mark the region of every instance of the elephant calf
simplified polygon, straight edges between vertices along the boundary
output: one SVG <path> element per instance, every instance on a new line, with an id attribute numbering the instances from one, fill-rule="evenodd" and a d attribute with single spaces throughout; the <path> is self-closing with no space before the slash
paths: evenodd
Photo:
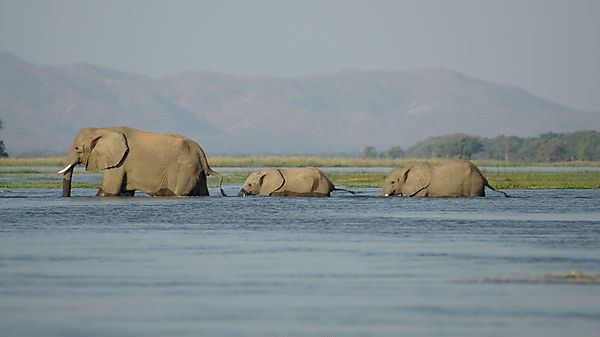
<path id="1" fill-rule="evenodd" d="M 313 167 L 308 168 L 288 169 L 274 168 L 252 173 L 246 180 L 238 196 L 254 195 L 258 194 L 262 196 L 282 196 L 305 197 L 328 197 L 333 190 L 342 190 L 354 194 L 354 192 L 348 190 L 336 188 L 328 177 L 320 170 Z"/>
<path id="2" fill-rule="evenodd" d="M 381 196 L 388 196 L 397 195 L 413 197 L 481 197 L 485 196 L 485 186 L 508 197 L 506 193 L 493 188 L 475 165 L 469 161 L 461 160 L 453 160 L 437 166 L 425 163 L 412 164 L 405 166 L 393 169 L 386 179 L 381 192 Z"/>

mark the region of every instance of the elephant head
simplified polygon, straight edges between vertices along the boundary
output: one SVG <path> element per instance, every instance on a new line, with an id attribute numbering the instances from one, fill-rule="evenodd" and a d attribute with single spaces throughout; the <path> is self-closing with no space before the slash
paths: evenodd
<path id="1" fill-rule="evenodd" d="M 75 166 L 84 163 L 87 171 L 95 171 L 117 167 L 123 161 L 129 150 L 126 137 L 123 133 L 108 129 L 82 128 L 74 140 L 69 153 L 66 158 L 66 167 L 57 173 L 64 175 L 63 184 L 63 196 L 70 196 L 71 182 L 72 174 Z"/>
<path id="2" fill-rule="evenodd" d="M 415 196 L 420 192 L 428 188 L 433 178 L 433 168 L 427 164 L 415 164 L 393 169 L 385 180 L 381 193 L 382 196 L 391 196 L 395 195 L 410 196 Z"/>
<path id="3" fill-rule="evenodd" d="M 268 196 L 282 187 L 285 183 L 285 178 L 279 169 L 268 169 L 250 174 L 243 185 L 238 195 L 238 196 L 242 196 L 259 194 L 263 196 Z"/>

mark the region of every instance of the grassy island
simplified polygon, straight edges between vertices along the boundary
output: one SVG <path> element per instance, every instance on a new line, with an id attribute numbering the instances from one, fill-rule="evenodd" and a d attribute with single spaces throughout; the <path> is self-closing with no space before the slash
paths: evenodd
<path id="1" fill-rule="evenodd" d="M 209 158 L 210 165 L 225 176 L 225 183 L 243 183 L 253 168 L 274 167 L 300 167 L 313 166 L 322 168 L 331 178 L 336 185 L 357 188 L 363 187 L 380 188 L 389 170 L 370 171 L 363 168 L 381 167 L 386 168 L 401 166 L 413 161 L 425 161 L 433 163 L 443 162 L 443 159 L 394 159 L 376 158 L 372 159 L 352 158 L 287 157 L 267 156 L 269 157 L 215 157 Z M 562 172 L 548 172 L 536 171 L 535 167 L 600 167 L 600 162 L 567 162 L 545 163 L 492 161 L 473 161 L 478 167 L 534 167 L 525 171 L 506 171 L 490 172 L 482 170 L 492 186 L 502 189 L 600 189 L 600 171 L 595 170 Z M 0 188 L 61 188 L 62 184 L 61 176 L 56 175 L 56 169 L 64 166 L 64 158 L 26 158 L 22 159 L 0 158 L 0 166 L 5 168 L 0 171 Z M 73 188 L 99 188 L 96 184 L 79 183 L 75 177 Z M 347 167 L 356 168 L 341 172 L 327 168 Z M 246 171 L 229 170 L 226 168 L 241 168 L 250 168 Z M 208 182 L 213 186 L 216 182 L 216 178 L 209 177 Z M 89 172 L 77 172 L 75 176 L 88 173 Z"/>

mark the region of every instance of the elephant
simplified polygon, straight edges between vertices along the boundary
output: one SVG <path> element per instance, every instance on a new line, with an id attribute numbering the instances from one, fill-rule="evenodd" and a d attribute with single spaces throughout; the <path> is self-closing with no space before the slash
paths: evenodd
<path id="1" fill-rule="evenodd" d="M 209 196 L 206 180 L 207 174 L 218 177 L 221 194 L 225 195 L 222 186 L 222 176 L 210 168 L 204 151 L 195 141 L 179 135 L 171 134 L 157 134 L 126 127 L 109 127 L 107 128 L 82 128 L 74 139 L 69 153 L 66 158 L 66 167 L 57 173 L 63 175 L 63 197 L 69 197 L 71 190 L 71 179 L 75 165 L 84 164 L 87 171 L 103 170 L 103 181 L 96 195 L 100 197 L 117 196 L 133 196 L 136 189 L 152 196 Z"/>
<path id="2" fill-rule="evenodd" d="M 383 187 L 381 191 L 381 196 L 388 196 L 397 195 L 413 197 L 481 197 L 485 196 L 485 186 L 509 198 L 509 195 L 492 187 L 480 171 L 472 162 L 464 160 L 453 160 L 436 166 L 426 163 L 417 163 L 393 169 L 385 180 Z"/>
<path id="3" fill-rule="evenodd" d="M 239 196 L 254 195 L 258 194 L 262 196 L 280 196 L 303 197 L 328 197 L 333 190 L 342 190 L 354 194 L 355 192 L 349 190 L 336 188 L 328 177 L 322 171 L 317 168 L 311 167 L 306 168 L 288 169 L 273 168 L 251 173 L 246 180 L 238 195 Z"/>

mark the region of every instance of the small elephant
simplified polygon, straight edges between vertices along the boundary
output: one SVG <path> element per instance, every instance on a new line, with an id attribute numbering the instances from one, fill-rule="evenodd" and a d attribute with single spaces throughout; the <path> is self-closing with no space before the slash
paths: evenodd
<path id="1" fill-rule="evenodd" d="M 386 179 L 381 192 L 381 196 L 388 196 L 397 195 L 413 197 L 481 197 L 485 196 L 485 186 L 508 197 L 510 196 L 505 193 L 493 188 L 475 165 L 469 161 L 463 160 L 453 160 L 437 166 L 425 163 L 412 164 L 405 166 L 393 169 Z"/>
<path id="2" fill-rule="evenodd" d="M 312 167 L 307 168 L 289 169 L 281 169 L 277 168 L 264 170 L 258 172 L 250 173 L 238 195 L 239 196 L 253 195 L 258 194 L 262 196 L 281 196 L 304 197 L 328 197 L 333 190 L 342 190 L 354 194 L 354 192 L 349 190 L 335 188 L 330 179 L 319 169 Z"/>
<path id="3" fill-rule="evenodd" d="M 222 183 L 222 176 L 210 168 L 203 149 L 194 141 L 179 135 L 151 133 L 126 127 L 111 127 L 109 128 L 82 128 L 75 138 L 66 160 L 67 166 L 57 173 L 64 175 L 63 184 L 63 196 L 70 196 L 72 174 L 75 166 L 80 163 L 84 164 L 87 171 L 103 170 L 103 182 L 96 196 L 133 196 L 137 189 L 151 196 L 204 196 L 209 195 L 205 177 L 210 174 L 219 178 L 219 187 L 223 196 Z"/>

